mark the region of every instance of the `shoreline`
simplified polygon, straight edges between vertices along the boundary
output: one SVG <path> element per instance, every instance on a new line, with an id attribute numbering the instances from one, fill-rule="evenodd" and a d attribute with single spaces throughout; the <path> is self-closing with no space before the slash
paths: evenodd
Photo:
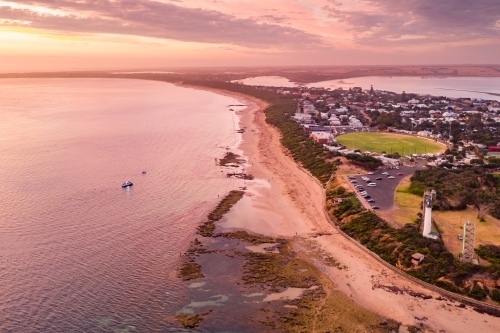
<path id="1" fill-rule="evenodd" d="M 242 99 L 250 102 L 250 106 L 240 112 L 240 128 L 245 128 L 239 148 L 248 160 L 250 173 L 255 176 L 255 181 L 249 182 L 247 194 L 218 223 L 227 231 L 234 230 L 244 230 L 258 234 L 293 238 L 296 234 L 298 239 L 292 240 L 293 247 L 299 250 L 302 256 L 324 272 L 341 292 L 349 297 L 359 305 L 382 316 L 394 319 L 407 326 L 424 324 L 432 329 L 450 332 L 468 332 L 480 329 L 485 332 L 495 332 L 500 324 L 500 319 L 475 312 L 469 308 L 459 308 L 457 302 L 437 300 L 441 298 L 439 294 L 424 288 L 389 271 L 338 233 L 335 227 L 328 223 L 324 210 L 324 190 L 318 181 L 311 182 L 311 176 L 305 172 L 287 155 L 279 141 L 280 132 L 265 122 L 265 115 L 263 111 L 268 104 L 253 97 L 216 89 L 206 89 L 202 87 L 191 87 Z M 323 252 L 333 256 L 337 262 L 347 267 L 347 274 L 341 273 L 334 267 L 329 267 L 314 255 L 315 251 Z M 422 300 L 405 293 L 394 293 L 382 288 L 373 286 L 390 286 L 431 295 L 434 299 Z"/>

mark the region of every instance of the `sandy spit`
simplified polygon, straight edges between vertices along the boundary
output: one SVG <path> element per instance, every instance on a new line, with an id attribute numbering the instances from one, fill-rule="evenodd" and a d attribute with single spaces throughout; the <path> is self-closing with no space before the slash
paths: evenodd
<path id="1" fill-rule="evenodd" d="M 324 214 L 324 191 L 320 183 L 305 170 L 296 164 L 281 145 L 279 131 L 266 123 L 263 110 L 268 106 L 264 101 L 248 96 L 226 91 L 202 88 L 237 99 L 249 106 L 240 112 L 240 127 L 245 129 L 240 147 L 249 163 L 244 172 L 254 174 L 255 180 L 244 182 L 248 192 L 221 221 L 221 225 L 229 230 L 242 229 L 264 235 L 294 238 L 294 246 L 303 256 L 307 257 L 329 276 L 339 289 L 358 304 L 383 316 L 399 321 L 404 325 L 418 325 L 422 323 L 436 332 L 456 333 L 483 332 L 500 332 L 500 318 L 474 312 L 470 307 L 458 308 L 459 303 L 447 300 L 436 300 L 440 295 L 424 288 L 388 270 L 337 232 L 336 228 L 329 223 Z M 330 255 L 347 268 L 342 270 L 324 264 L 316 258 L 318 252 Z M 388 290 L 387 286 L 410 290 L 434 296 L 427 300 L 411 296 L 407 293 L 395 293 Z M 198 86 L 189 88 L 202 89 Z M 328 235 L 318 236 L 319 233 Z"/>

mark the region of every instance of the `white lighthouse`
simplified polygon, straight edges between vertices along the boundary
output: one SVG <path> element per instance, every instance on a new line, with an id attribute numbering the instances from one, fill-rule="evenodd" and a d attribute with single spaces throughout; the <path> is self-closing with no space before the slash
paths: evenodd
<path id="1" fill-rule="evenodd" d="M 436 197 L 436 193 L 433 189 L 432 191 L 427 191 L 424 193 L 423 214 L 423 231 L 422 233 L 424 237 L 428 238 L 437 239 L 438 235 L 435 233 L 431 231 L 432 221 L 432 200 Z"/>

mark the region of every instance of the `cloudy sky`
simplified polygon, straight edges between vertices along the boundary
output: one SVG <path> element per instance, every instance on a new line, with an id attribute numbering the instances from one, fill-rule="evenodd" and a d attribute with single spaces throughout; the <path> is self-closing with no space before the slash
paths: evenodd
<path id="1" fill-rule="evenodd" d="M 240 0 L 22 0 L 0 1 L 0 71 L 163 68 L 185 66 L 336 65 L 444 64 L 497 64 L 500 52 L 500 0 Z"/>

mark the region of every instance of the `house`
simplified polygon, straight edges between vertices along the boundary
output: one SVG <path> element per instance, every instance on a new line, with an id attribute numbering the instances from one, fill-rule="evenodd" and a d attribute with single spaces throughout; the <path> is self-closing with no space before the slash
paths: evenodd
<path id="1" fill-rule="evenodd" d="M 336 203 L 337 205 L 341 203 L 347 199 L 345 198 L 334 198 L 335 205 Z"/>
<path id="2" fill-rule="evenodd" d="M 311 138 L 317 143 L 328 143 L 330 139 L 331 134 L 327 132 L 311 132 Z"/>
<path id="3" fill-rule="evenodd" d="M 431 136 L 432 134 L 432 132 L 425 130 L 423 131 L 421 131 L 417 132 L 417 135 L 422 136 Z"/>
<path id="4" fill-rule="evenodd" d="M 423 254 L 416 252 L 418 253 L 414 253 L 411 258 L 412 258 L 411 260 L 414 265 L 419 265 L 425 257 Z"/>
<path id="5" fill-rule="evenodd" d="M 312 121 L 312 116 L 309 114 L 300 113 L 296 113 L 292 118 L 298 122 L 303 123 L 313 122 Z"/>

